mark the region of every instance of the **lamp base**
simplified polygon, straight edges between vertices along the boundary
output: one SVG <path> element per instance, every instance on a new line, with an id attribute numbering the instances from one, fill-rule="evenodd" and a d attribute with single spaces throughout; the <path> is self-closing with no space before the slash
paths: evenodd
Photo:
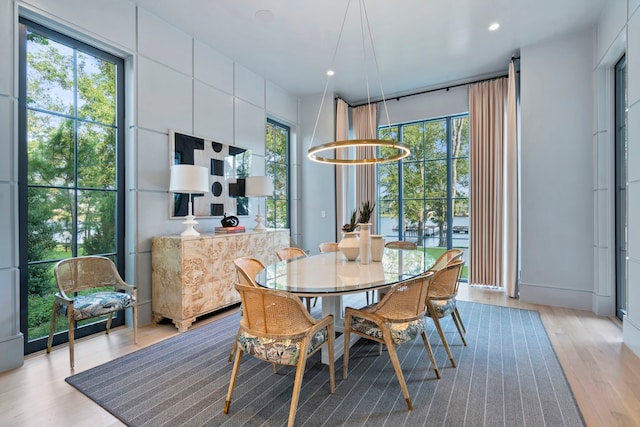
<path id="1" fill-rule="evenodd" d="M 257 214 L 255 219 L 256 223 L 256 225 L 253 230 L 256 231 L 262 231 L 266 230 L 266 229 L 262 223 L 263 223 L 263 217 L 259 214 Z"/>
<path id="2" fill-rule="evenodd" d="M 181 236 L 198 236 L 201 234 L 196 230 L 193 227 L 199 223 L 195 220 L 195 216 L 192 215 L 188 215 L 186 220 L 181 223 L 188 226 L 187 227 L 181 234 Z"/>

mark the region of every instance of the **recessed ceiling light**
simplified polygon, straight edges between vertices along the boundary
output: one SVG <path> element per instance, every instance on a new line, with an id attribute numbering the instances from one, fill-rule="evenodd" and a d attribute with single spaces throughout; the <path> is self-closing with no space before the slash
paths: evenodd
<path id="1" fill-rule="evenodd" d="M 275 17 L 272 11 L 264 9 L 263 10 L 259 10 L 255 12 L 255 18 L 259 21 L 264 23 L 268 23 L 274 21 Z"/>
<path id="2" fill-rule="evenodd" d="M 491 31 L 496 31 L 498 28 L 499 30 L 500 24 L 496 22 L 490 25 L 488 29 Z"/>

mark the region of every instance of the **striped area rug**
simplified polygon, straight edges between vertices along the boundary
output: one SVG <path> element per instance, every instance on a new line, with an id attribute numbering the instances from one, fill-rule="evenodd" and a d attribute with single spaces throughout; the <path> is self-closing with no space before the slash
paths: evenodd
<path id="1" fill-rule="evenodd" d="M 431 321 L 428 332 L 443 379 L 436 379 L 421 339 L 398 347 L 398 353 L 414 408 L 408 411 L 386 350 L 378 357 L 378 345 L 362 339 L 352 347 L 348 380 L 342 380 L 342 358 L 336 361 L 336 386 L 334 395 L 329 393 L 328 367 L 321 364 L 318 353 L 307 362 L 296 419 L 297 426 L 585 426 L 583 419 L 537 312 L 461 301 L 458 306 L 466 326 L 468 347 L 464 347 L 450 318 L 444 321 L 445 332 L 458 367 L 452 368 Z M 295 367 L 282 366 L 275 375 L 270 364 L 245 356 L 242 363 L 229 414 L 222 414 L 232 366 L 227 360 L 240 315 L 234 314 L 68 378 L 68 382 L 126 424 L 132 426 L 280 426 L 287 424 Z M 317 306 L 313 314 L 320 314 Z"/>

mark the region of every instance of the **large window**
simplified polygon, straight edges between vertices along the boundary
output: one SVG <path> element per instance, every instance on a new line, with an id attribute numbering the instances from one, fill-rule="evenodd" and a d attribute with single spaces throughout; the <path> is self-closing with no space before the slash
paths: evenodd
<path id="1" fill-rule="evenodd" d="M 266 226 L 273 228 L 289 228 L 290 219 L 289 190 L 289 151 L 290 131 L 289 127 L 268 118 L 266 126 L 266 171 L 267 175 L 272 177 L 274 184 L 274 193 L 273 197 L 267 199 L 267 205 Z"/>
<path id="2" fill-rule="evenodd" d="M 411 147 L 411 156 L 397 162 L 382 164 L 377 166 L 378 184 L 378 231 L 389 240 L 406 240 L 415 242 L 434 258 L 448 248 L 469 248 L 469 146 L 468 115 L 462 115 L 382 127 L 378 131 L 380 139 L 396 139 Z"/>
<path id="3" fill-rule="evenodd" d="M 123 60 L 26 20 L 20 20 L 20 136 L 19 170 L 21 317 L 21 329 L 25 337 L 25 351 L 29 353 L 46 347 L 54 296 L 57 288 L 53 272 L 55 262 L 69 257 L 98 254 L 110 257 L 122 272 L 123 266 L 124 195 L 123 190 Z M 93 319 L 89 322 L 75 325 L 77 338 L 104 329 L 104 319 Z M 67 322 L 58 322 L 54 343 L 67 341 Z M 121 314 L 112 324 L 122 324 Z"/>

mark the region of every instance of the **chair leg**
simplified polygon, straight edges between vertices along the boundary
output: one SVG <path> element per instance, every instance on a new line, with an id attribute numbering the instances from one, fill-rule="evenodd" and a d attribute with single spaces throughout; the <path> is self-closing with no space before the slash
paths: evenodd
<path id="1" fill-rule="evenodd" d="M 231 402 L 233 390 L 234 389 L 243 353 L 242 349 L 238 348 L 236 352 L 235 359 L 230 379 L 230 382 L 225 404 L 223 411 L 224 414 L 228 414 Z"/>
<path id="2" fill-rule="evenodd" d="M 330 392 L 333 394 L 335 390 L 335 372 L 334 349 L 334 339 L 335 335 L 333 322 L 328 325 L 328 337 L 329 335 L 327 346 L 328 346 L 329 360 L 330 387 Z"/>
<path id="3" fill-rule="evenodd" d="M 454 310 L 454 312 L 465 334 L 466 334 L 466 327 L 465 327 L 459 312 L 457 307 L 455 307 Z"/>
<path id="4" fill-rule="evenodd" d="M 308 311 L 310 312 L 311 310 L 311 298 L 307 298 L 309 297 L 305 298 L 307 310 Z"/>
<path id="5" fill-rule="evenodd" d="M 408 410 L 413 410 L 412 404 L 405 381 L 400 365 L 395 349 L 395 346 L 391 338 L 384 334 L 384 338 L 391 361 L 395 371 L 407 404 Z"/>
<path id="6" fill-rule="evenodd" d="M 453 368 L 457 367 L 456 366 L 455 362 L 446 339 L 440 323 L 437 314 L 431 317 L 433 320 L 436 327 L 438 333 L 447 353 L 451 362 Z M 430 310 L 430 312 L 436 313 L 436 311 L 434 310 Z"/>
<path id="7" fill-rule="evenodd" d="M 425 332 L 422 332 L 421 335 L 423 341 L 426 349 L 428 353 L 436 375 L 437 379 L 440 379 L 441 377 L 435 358 L 431 347 Z"/>
<path id="8" fill-rule="evenodd" d="M 110 331 L 110 329 L 112 322 L 114 312 L 110 312 L 112 313 L 109 313 L 109 317 L 106 326 L 106 334 L 108 335 Z"/>
<path id="9" fill-rule="evenodd" d="M 68 320 L 68 339 L 69 343 L 70 361 L 70 367 L 72 371 L 74 368 L 74 311 L 72 305 L 69 305 L 67 314 Z"/>
<path id="10" fill-rule="evenodd" d="M 345 312 L 344 325 L 344 330 L 343 334 L 344 338 L 344 344 L 343 365 L 343 380 L 347 379 L 348 368 L 350 343 L 351 318 L 352 317 L 349 311 Z"/>
<path id="11" fill-rule="evenodd" d="M 55 332 L 55 328 L 57 319 L 57 312 L 59 308 L 59 304 L 58 302 L 54 302 L 54 303 L 51 320 L 50 325 L 50 330 L 48 340 L 47 349 L 47 353 L 50 353 L 51 351 L 52 346 L 53 338 Z"/>
<path id="12" fill-rule="evenodd" d="M 134 342 L 137 346 L 138 340 L 138 320 L 137 305 L 132 306 L 133 324 Z"/>
<path id="13" fill-rule="evenodd" d="M 293 427 L 295 419 L 299 397 L 302 382 L 307 360 L 306 354 L 307 346 L 303 345 L 301 349 L 301 354 L 297 364 L 295 377 L 291 401 L 288 422 L 288 427 Z M 307 340 L 310 338 L 306 338 Z"/>
<path id="14" fill-rule="evenodd" d="M 461 319 L 458 318 L 455 311 L 453 311 L 451 315 L 452 315 L 452 318 L 460 336 L 464 346 L 468 346 L 467 345 L 463 330 L 464 326 L 462 325 L 461 324 Z"/>

